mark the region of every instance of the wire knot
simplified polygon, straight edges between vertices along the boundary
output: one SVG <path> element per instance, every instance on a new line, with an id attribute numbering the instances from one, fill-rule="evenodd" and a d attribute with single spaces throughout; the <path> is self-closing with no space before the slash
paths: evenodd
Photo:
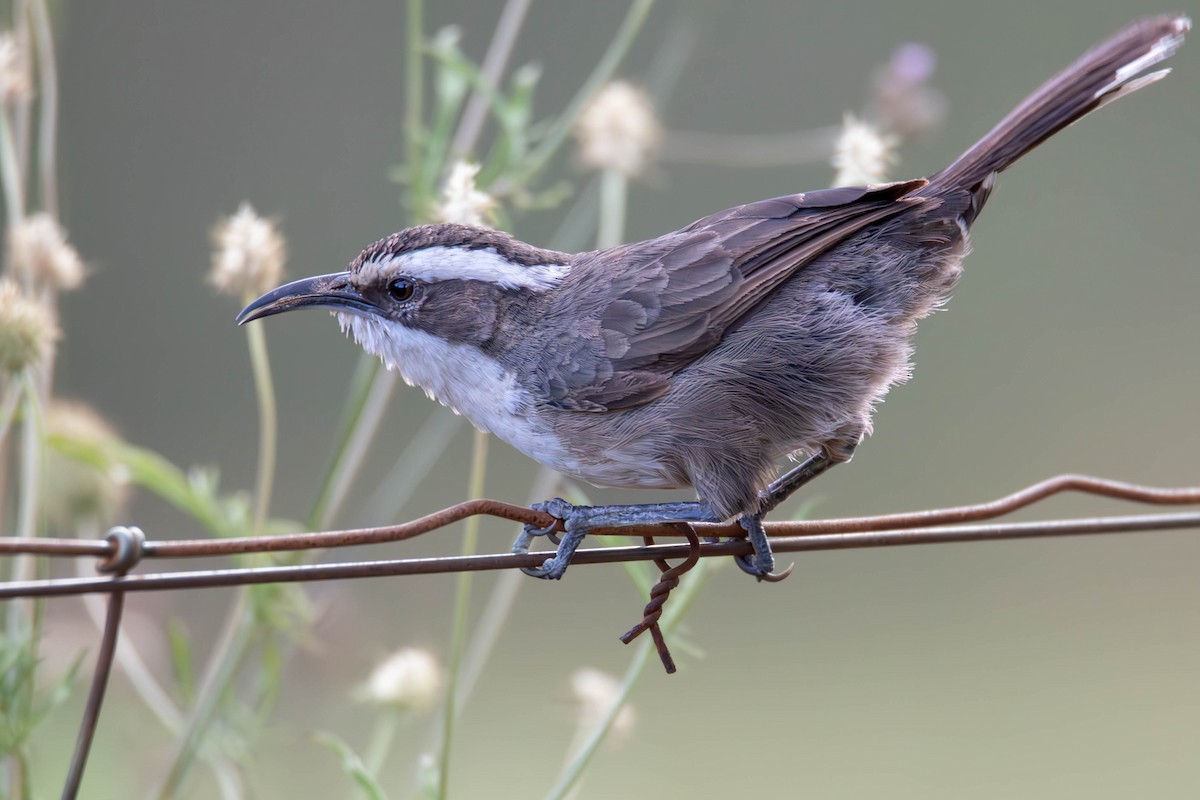
<path id="1" fill-rule="evenodd" d="M 133 526 L 115 526 L 108 531 L 104 537 L 111 547 L 111 554 L 99 561 L 96 566 L 97 571 L 108 574 L 123 575 L 139 563 L 144 554 L 145 534 L 140 528 Z"/>

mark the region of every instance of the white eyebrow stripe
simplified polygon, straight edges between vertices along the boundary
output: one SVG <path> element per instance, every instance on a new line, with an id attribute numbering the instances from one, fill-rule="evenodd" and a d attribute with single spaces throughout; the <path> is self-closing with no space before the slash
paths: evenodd
<path id="1" fill-rule="evenodd" d="M 477 280 L 491 283 L 505 289 L 523 288 L 538 291 L 545 291 L 559 284 L 570 270 L 570 264 L 539 264 L 527 266 L 511 262 L 499 254 L 494 248 L 470 249 L 436 246 L 406 252 L 363 264 L 358 272 L 367 279 L 403 274 L 425 282 L 452 280 Z"/>

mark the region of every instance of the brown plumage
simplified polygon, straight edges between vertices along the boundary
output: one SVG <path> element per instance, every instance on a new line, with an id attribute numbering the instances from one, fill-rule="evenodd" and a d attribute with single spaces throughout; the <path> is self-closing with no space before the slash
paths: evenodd
<path id="1" fill-rule="evenodd" d="M 556 556 L 533 574 L 558 578 L 587 527 L 665 519 L 720 520 L 738 517 L 757 549 L 750 571 L 765 577 L 772 561 L 759 518 L 790 491 L 830 465 L 847 460 L 870 427 L 874 405 L 910 372 L 910 341 L 917 321 L 944 302 L 959 276 L 970 229 L 1000 173 L 1040 142 L 1095 109 L 1164 76 L 1144 71 L 1174 54 L 1190 24 L 1185 17 L 1159 17 L 1134 23 L 1043 85 L 950 166 L 925 180 L 811 192 L 740 205 L 651 240 L 573 256 L 533 247 L 500 232 L 455 225 L 426 225 L 395 233 L 366 249 L 345 273 L 295 282 L 266 295 L 243 311 L 242 321 L 306 305 L 332 306 L 359 342 L 434 396 L 543 463 L 599 485 L 651 488 L 695 487 L 699 503 L 578 509 L 552 504 L 569 531 Z M 783 455 L 806 450 L 812 458 L 784 487 L 762 494 Z M 517 544 L 528 547 L 529 530 Z"/>

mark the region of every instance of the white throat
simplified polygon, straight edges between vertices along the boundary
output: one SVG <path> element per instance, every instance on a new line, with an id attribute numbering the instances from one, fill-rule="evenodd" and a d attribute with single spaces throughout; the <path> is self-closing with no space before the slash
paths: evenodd
<path id="1" fill-rule="evenodd" d="M 546 427 L 534 424 L 528 395 L 517 383 L 516 376 L 497 361 L 468 345 L 451 343 L 433 335 L 375 318 L 335 311 L 343 332 L 347 332 L 368 352 L 379 357 L 388 369 L 397 371 L 407 384 L 420 386 L 428 396 L 468 419 L 477 429 L 494 434 L 536 460 L 569 472 L 571 461 L 556 437 Z"/>

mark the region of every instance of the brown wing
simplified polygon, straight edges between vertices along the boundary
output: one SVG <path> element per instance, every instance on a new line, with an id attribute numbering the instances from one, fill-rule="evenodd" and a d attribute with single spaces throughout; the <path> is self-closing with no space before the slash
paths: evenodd
<path id="1" fill-rule="evenodd" d="M 760 201 L 715 214 L 658 239 L 578 256 L 569 274 L 543 314 L 564 318 L 560 339 L 526 344 L 531 350 L 525 362 L 536 365 L 529 375 L 543 402 L 557 408 L 585 411 L 612 411 L 644 404 L 664 393 L 672 375 L 716 345 L 728 329 L 810 261 L 859 230 L 924 201 L 905 196 L 926 184 L 925 180 L 875 186 L 833 189 Z M 603 269 L 588 261 L 603 258 Z"/>

